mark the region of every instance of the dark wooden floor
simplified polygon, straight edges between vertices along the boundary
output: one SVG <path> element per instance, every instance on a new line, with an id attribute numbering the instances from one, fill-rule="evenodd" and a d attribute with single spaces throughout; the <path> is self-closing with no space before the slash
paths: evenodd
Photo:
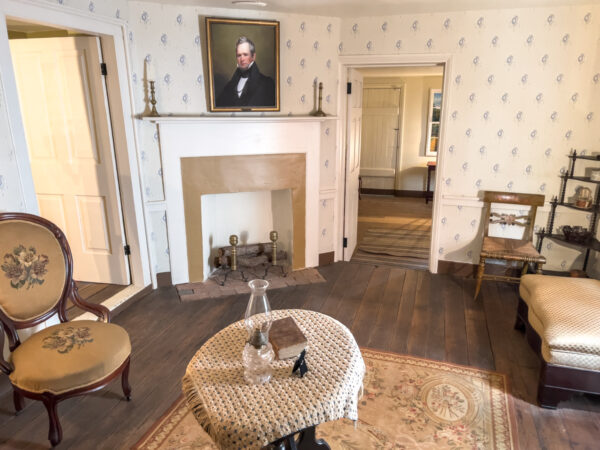
<path id="1" fill-rule="evenodd" d="M 522 335 L 513 329 L 517 298 L 515 286 L 493 282 L 485 282 L 478 302 L 472 300 L 474 280 L 425 272 L 347 263 L 337 263 L 320 269 L 327 283 L 292 287 L 268 292 L 272 308 L 305 308 L 323 312 L 338 319 L 352 330 L 359 345 L 499 371 L 508 375 L 516 410 L 520 449 L 598 448 L 600 436 L 600 399 L 581 395 L 560 410 L 552 411 L 539 409 L 534 402 L 539 364 Z M 131 379 L 134 394 L 131 403 L 123 399 L 119 382 L 114 382 L 105 389 L 94 394 L 65 401 L 58 406 L 63 426 L 64 439 L 60 447 L 73 449 L 130 448 L 181 393 L 180 380 L 191 357 L 207 338 L 222 328 L 242 317 L 246 306 L 247 294 L 205 301 L 180 303 L 174 288 L 162 288 L 153 292 L 121 313 L 114 321 L 127 329 L 131 336 L 133 348 Z M 28 401 L 26 409 L 18 416 L 14 416 L 11 393 L 5 378 L 0 386 L 0 445 L 4 448 L 47 449 L 47 415 L 41 403 Z"/>

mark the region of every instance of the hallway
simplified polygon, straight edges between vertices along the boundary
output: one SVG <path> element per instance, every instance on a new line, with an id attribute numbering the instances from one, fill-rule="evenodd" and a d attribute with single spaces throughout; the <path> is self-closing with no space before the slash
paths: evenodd
<path id="1" fill-rule="evenodd" d="M 363 195 L 359 203 L 358 223 L 357 232 L 358 237 L 356 250 L 351 261 L 356 262 L 424 270 L 428 269 L 431 228 L 432 203 L 425 203 L 423 198 Z"/>

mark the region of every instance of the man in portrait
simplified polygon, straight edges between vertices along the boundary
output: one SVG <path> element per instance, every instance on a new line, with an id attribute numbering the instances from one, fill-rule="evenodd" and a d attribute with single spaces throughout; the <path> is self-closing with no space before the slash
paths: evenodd
<path id="1" fill-rule="evenodd" d="M 255 45 L 249 38 L 242 36 L 237 40 L 235 48 L 236 52 L 237 68 L 229 81 L 217 97 L 215 103 L 215 107 L 262 107 L 275 106 L 276 102 L 275 93 L 275 84 L 273 79 L 261 73 L 255 60 L 256 56 Z"/>

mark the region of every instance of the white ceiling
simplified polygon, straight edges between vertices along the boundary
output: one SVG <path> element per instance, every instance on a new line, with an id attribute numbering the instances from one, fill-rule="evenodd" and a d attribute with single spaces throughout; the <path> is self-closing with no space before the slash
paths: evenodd
<path id="1" fill-rule="evenodd" d="M 312 15 L 339 17 L 381 16 L 401 14 L 459 11 L 489 9 L 522 8 L 549 6 L 565 6 L 581 4 L 594 4 L 599 0 L 439 0 L 263 0 L 269 5 L 262 7 L 232 4 L 231 0 L 145 0 L 155 3 L 238 9 L 243 9 Z"/>

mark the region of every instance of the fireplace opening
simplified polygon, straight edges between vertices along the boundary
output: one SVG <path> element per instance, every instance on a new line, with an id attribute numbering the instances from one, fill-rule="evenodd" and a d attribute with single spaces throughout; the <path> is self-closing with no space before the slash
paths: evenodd
<path id="1" fill-rule="evenodd" d="M 187 251 L 187 273 L 185 281 L 194 282 L 205 281 L 215 267 L 211 257 L 215 249 L 228 245 L 230 234 L 238 235 L 240 244 L 249 243 L 268 242 L 268 233 L 273 230 L 278 231 L 281 246 L 290 255 L 292 270 L 304 269 L 307 264 L 307 222 L 313 224 L 315 215 L 307 215 L 306 195 L 315 188 L 306 186 L 306 161 L 304 153 L 194 157 L 181 159 L 181 173 L 185 228 L 184 240 Z M 310 255 L 315 254 L 311 246 Z M 311 264 L 316 265 L 312 258 Z"/>
<path id="2" fill-rule="evenodd" d="M 214 262 L 219 248 L 229 246 L 229 237 L 237 234 L 240 245 L 270 242 L 269 233 L 273 230 L 278 232 L 277 249 L 285 250 L 288 257 L 287 263 L 291 268 L 293 261 L 293 205 L 291 188 L 278 190 L 208 194 L 201 195 L 201 211 L 203 276 L 205 280 L 216 268 Z"/>

